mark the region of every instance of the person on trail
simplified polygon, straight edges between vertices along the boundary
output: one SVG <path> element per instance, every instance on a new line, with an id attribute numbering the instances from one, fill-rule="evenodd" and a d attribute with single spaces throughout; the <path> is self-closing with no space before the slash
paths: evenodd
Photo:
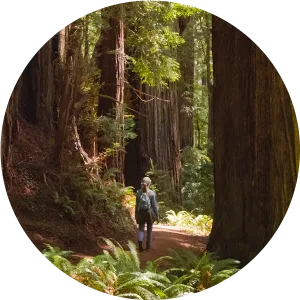
<path id="1" fill-rule="evenodd" d="M 138 231 L 138 239 L 139 251 L 141 252 L 144 250 L 143 245 L 144 233 L 145 227 L 145 223 L 147 223 L 147 235 L 146 250 L 150 250 L 151 246 L 152 233 L 153 223 L 159 220 L 158 207 L 156 196 L 155 192 L 149 189 L 151 182 L 150 177 L 143 177 L 141 184 L 141 189 L 137 191 L 136 196 L 135 218 L 139 228 Z"/>

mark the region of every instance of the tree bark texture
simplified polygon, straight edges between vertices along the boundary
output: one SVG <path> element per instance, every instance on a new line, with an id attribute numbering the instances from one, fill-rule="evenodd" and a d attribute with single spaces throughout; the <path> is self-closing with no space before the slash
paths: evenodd
<path id="1" fill-rule="evenodd" d="M 54 109 L 57 97 L 55 79 L 55 68 L 54 63 L 57 57 L 58 50 L 57 39 L 58 35 L 55 35 L 37 52 L 28 64 L 21 75 L 15 87 L 8 104 L 3 124 L 1 144 L 1 155 L 2 165 L 5 181 L 8 185 L 10 181 L 10 176 L 9 172 L 11 163 L 10 150 L 12 144 L 17 137 L 18 133 L 18 122 L 19 116 L 31 123 L 40 127 L 43 131 L 45 135 L 49 137 L 54 135 L 55 131 L 56 110 Z"/>
<path id="2" fill-rule="evenodd" d="M 11 152 L 11 146 L 18 135 L 19 128 L 18 121 L 18 108 L 21 86 L 22 88 L 22 76 L 15 86 L 7 107 L 3 123 L 1 139 L 1 163 L 4 180 L 6 185 L 6 189 L 9 190 L 11 183 L 11 174 L 10 170 L 12 161 Z"/>
<path id="3" fill-rule="evenodd" d="M 211 22 L 211 15 L 207 13 L 206 13 L 204 17 L 205 19 L 205 24 L 207 32 L 205 38 L 206 49 L 205 54 L 206 68 L 206 82 L 208 94 L 208 139 L 212 144 L 213 142 L 213 103 L 212 105 L 213 97 L 213 88 L 211 70 L 211 36 L 210 32 Z M 211 145 L 208 149 L 208 155 L 211 160 L 213 160 L 213 148 Z"/>
<path id="4" fill-rule="evenodd" d="M 124 22 L 121 17 L 118 22 L 116 41 L 115 67 L 116 71 L 116 117 L 118 124 L 121 124 L 121 128 L 125 129 L 124 128 L 124 107 L 125 69 L 125 58 L 124 41 L 125 43 L 124 36 Z M 121 171 L 117 175 L 118 181 L 124 183 L 124 171 L 125 151 L 125 147 L 124 134 L 125 133 L 121 132 L 118 137 L 118 143 L 119 141 L 121 151 L 118 152 L 114 158 L 114 164 L 117 169 Z"/>
<path id="5" fill-rule="evenodd" d="M 45 133 L 46 136 L 50 136 L 54 134 L 54 116 L 53 107 L 55 100 L 55 72 L 53 62 L 54 57 L 55 59 L 54 46 L 54 39 L 50 39 L 35 55 L 26 67 L 21 76 L 23 83 L 19 95 L 20 112 L 26 120 L 41 127 Z"/>
<path id="6" fill-rule="evenodd" d="M 217 251 L 222 257 L 232 257 L 246 263 L 255 257 L 271 239 L 284 217 L 294 192 L 298 172 L 299 152 L 299 133 L 291 100 L 281 78 L 272 64 L 262 51 L 244 34 L 228 23 L 213 15 L 213 36 L 212 45 L 214 68 L 213 121 L 214 129 L 215 205 L 214 222 L 208 245 L 208 251 Z"/>
<path id="7" fill-rule="evenodd" d="M 180 65 L 181 77 L 179 82 L 177 86 L 178 94 L 179 117 L 180 137 L 180 148 L 183 149 L 186 147 L 192 147 L 194 143 L 194 137 L 193 114 L 192 108 L 194 104 L 193 102 L 194 82 L 195 73 L 194 70 L 194 41 L 192 25 L 190 22 L 190 18 L 180 17 L 178 21 L 179 33 L 186 41 L 184 44 L 179 47 L 178 52 L 177 58 Z"/>
<path id="8" fill-rule="evenodd" d="M 106 116 L 113 112 L 115 108 L 115 116 L 118 123 L 124 128 L 124 96 L 125 74 L 125 55 L 124 44 L 125 40 L 124 33 L 124 21 L 122 18 L 122 12 L 120 12 L 119 18 L 109 17 L 109 28 L 104 28 L 101 33 L 101 37 L 96 47 L 95 53 L 99 68 L 101 69 L 100 88 L 100 93 L 98 107 L 98 116 L 102 115 Z M 112 159 L 108 161 L 108 166 L 117 168 L 120 172 L 117 176 L 117 181 L 124 183 L 124 170 L 125 152 L 124 135 L 122 131 L 119 136 L 116 137 L 116 142 L 120 144 L 120 150 Z M 99 145 L 99 150 L 102 151 L 112 146 L 111 144 L 105 145 L 103 144 Z M 105 14 L 111 15 L 110 7 L 103 10 Z"/>
<path id="9" fill-rule="evenodd" d="M 177 92 L 175 83 L 173 83 L 169 85 L 169 89 L 160 89 L 154 88 L 144 85 L 141 87 L 141 91 L 152 96 L 141 95 L 148 102 L 140 101 L 140 113 L 147 116 L 147 118 L 140 116 L 138 122 L 138 132 L 140 147 L 140 167 L 144 175 L 150 168 L 150 159 L 153 160 L 158 169 L 163 170 L 170 171 L 171 184 L 178 189 L 180 185 L 180 170 L 181 166 L 180 153 L 180 139 L 179 116 Z M 168 102 L 157 99 L 157 97 L 161 99 L 169 100 Z"/>
<path id="10" fill-rule="evenodd" d="M 98 66 L 101 71 L 100 84 L 100 92 L 98 108 L 98 115 L 107 115 L 115 107 L 115 103 L 111 100 L 107 98 L 102 96 L 103 95 L 109 96 L 115 99 L 116 97 L 116 72 L 115 68 L 116 62 L 116 57 L 114 51 L 116 51 L 117 30 L 118 26 L 118 22 L 115 18 L 110 18 L 109 23 L 109 28 L 104 28 L 101 32 L 100 39 L 96 46 L 95 53 L 95 58 L 96 56 Z M 110 145 L 100 145 L 100 149 L 102 150 Z M 103 9 L 103 16 L 105 13 L 109 13 L 108 8 Z"/>

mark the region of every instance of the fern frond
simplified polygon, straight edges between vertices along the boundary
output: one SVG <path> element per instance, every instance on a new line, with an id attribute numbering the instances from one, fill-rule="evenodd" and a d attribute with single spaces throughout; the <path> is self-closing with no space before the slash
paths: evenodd
<path id="1" fill-rule="evenodd" d="M 143 298 L 137 294 L 133 293 L 124 293 L 122 294 L 116 294 L 116 296 L 124 298 L 135 299 L 143 300 Z"/>
<path id="2" fill-rule="evenodd" d="M 137 252 L 136 245 L 131 241 L 128 242 L 128 247 L 129 247 L 132 259 L 135 264 L 137 270 L 140 269 L 140 260 Z"/>
<path id="3" fill-rule="evenodd" d="M 157 296 L 156 295 L 152 290 L 150 291 L 147 289 L 143 287 L 139 286 L 138 286 L 134 288 L 137 294 L 138 294 L 145 300 L 157 300 Z"/>

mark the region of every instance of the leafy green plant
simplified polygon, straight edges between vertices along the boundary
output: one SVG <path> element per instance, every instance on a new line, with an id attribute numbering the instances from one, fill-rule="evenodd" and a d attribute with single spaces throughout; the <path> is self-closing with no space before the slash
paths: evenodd
<path id="1" fill-rule="evenodd" d="M 69 257 L 72 253 L 72 251 L 63 251 L 61 250 L 57 247 L 53 247 L 49 244 L 45 244 L 46 248 L 43 252 L 44 256 L 51 262 L 59 269 L 65 273 L 69 275 L 70 275 L 73 270 L 73 268 L 72 264 L 68 261 L 67 257 Z"/>
<path id="2" fill-rule="evenodd" d="M 167 211 L 164 219 L 167 223 L 173 226 L 177 226 L 183 229 L 194 233 L 206 235 L 210 233 L 212 225 L 213 220 L 208 216 L 206 215 L 200 215 L 196 216 L 186 211 L 180 211 L 176 214 L 177 213 L 173 210 L 168 210 L 170 211 Z"/>
<path id="3" fill-rule="evenodd" d="M 178 297 L 193 291 L 193 288 L 184 284 L 175 284 L 170 281 L 165 272 L 158 272 L 157 268 L 162 261 L 169 258 L 165 257 L 161 258 L 152 263 L 148 263 L 146 270 L 141 268 L 138 254 L 135 245 L 131 242 L 128 243 L 129 251 L 125 251 L 118 243 L 114 243 L 108 239 L 104 239 L 108 249 L 102 252 L 104 253 L 93 258 L 87 258 L 80 261 L 76 266 L 72 266 L 71 263 L 60 255 L 64 255 L 64 252 L 50 246 L 43 254 L 61 270 L 67 270 L 67 274 L 78 281 L 97 290 L 116 296 L 133 299 L 143 299 L 147 300 L 158 299 L 168 299 L 174 297 Z M 55 262 L 62 260 L 68 264 L 67 268 L 60 263 Z"/>
<path id="4" fill-rule="evenodd" d="M 184 250 L 178 251 L 172 250 L 171 255 L 173 258 L 173 263 L 175 268 L 169 270 L 169 272 L 180 271 L 180 276 L 173 282 L 186 284 L 193 287 L 197 293 L 198 292 L 213 286 L 227 279 L 239 271 L 239 266 L 240 262 L 236 260 L 232 259 L 219 259 L 215 254 L 206 252 L 202 253 L 193 252 Z"/>
<path id="5" fill-rule="evenodd" d="M 213 286 L 223 281 L 238 272 L 239 261 L 231 259 L 220 259 L 212 253 L 202 252 L 201 253 L 194 250 L 171 250 L 170 256 L 161 257 L 154 261 L 147 262 L 145 269 L 141 268 L 139 257 L 135 244 L 129 241 L 128 245 L 128 250 L 124 250 L 119 244 L 108 239 L 104 239 L 107 250 L 103 250 L 103 254 L 90 258 L 86 258 L 73 265 L 65 258 L 73 252 L 67 251 L 62 251 L 58 248 L 46 244 L 47 248 L 43 252 L 46 257 L 57 267 L 76 280 L 94 289 L 116 296 L 133 299 L 143 299 L 147 300 L 176 298 L 191 293 L 198 292 Z M 171 262 L 172 268 L 169 267 Z"/>
<path id="6" fill-rule="evenodd" d="M 150 170 L 145 174 L 150 177 L 153 183 L 152 183 L 150 188 L 154 191 L 156 192 L 158 201 L 159 201 L 159 207 L 160 215 L 165 215 L 166 211 L 171 210 L 169 209 L 174 208 L 178 195 L 176 191 L 175 191 L 171 182 L 169 171 L 166 171 L 158 169 L 155 165 L 152 159 L 150 159 Z"/>
<path id="7" fill-rule="evenodd" d="M 202 151 L 198 149 L 194 148 L 186 148 L 182 153 L 182 168 L 181 172 L 182 180 L 182 186 L 181 190 L 183 202 L 183 206 L 185 210 L 191 211 L 196 208 L 198 208 L 200 213 L 207 215 L 212 216 L 213 212 L 214 196 L 214 188 L 213 167 L 212 163 L 206 154 Z"/>

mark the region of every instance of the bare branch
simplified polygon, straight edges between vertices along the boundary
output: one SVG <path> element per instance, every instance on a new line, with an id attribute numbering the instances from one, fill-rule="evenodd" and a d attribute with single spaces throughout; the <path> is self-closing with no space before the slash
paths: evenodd
<path id="1" fill-rule="evenodd" d="M 163 99 L 156 96 L 154 96 L 150 94 L 145 93 L 135 88 L 131 85 L 130 86 L 129 82 L 125 81 L 126 84 L 133 90 L 136 95 L 141 101 L 146 103 L 154 100 L 158 100 L 166 102 L 170 102 L 171 101 L 167 99 Z M 151 99 L 147 100 L 141 98 L 137 93 L 137 92 L 144 95 L 152 97 Z"/>
<path id="2" fill-rule="evenodd" d="M 120 104 L 123 105 L 125 105 L 125 103 L 123 103 L 112 97 L 107 95 L 99 94 L 99 96 L 110 100 Z M 131 108 L 127 107 L 126 107 L 127 109 L 136 113 L 143 116 L 143 117 L 147 118 L 149 117 Z"/>
<path id="3" fill-rule="evenodd" d="M 170 102 L 170 100 L 166 99 L 159 98 L 159 97 L 148 94 L 139 90 L 135 88 L 131 85 L 130 86 L 129 82 L 125 81 L 124 83 L 128 85 L 134 92 L 136 95 L 141 101 L 146 103 L 151 101 L 156 100 L 167 102 Z M 141 98 L 137 93 L 139 93 L 148 96 L 152 97 L 151 99 L 147 100 Z M 119 86 L 119 85 L 112 83 L 104 83 L 106 84 L 102 84 L 102 86 L 108 85 Z M 114 100 L 117 101 L 114 98 L 110 100 Z M 107 95 L 106 97 L 108 97 Z M 135 98 L 134 100 L 136 100 Z"/>

